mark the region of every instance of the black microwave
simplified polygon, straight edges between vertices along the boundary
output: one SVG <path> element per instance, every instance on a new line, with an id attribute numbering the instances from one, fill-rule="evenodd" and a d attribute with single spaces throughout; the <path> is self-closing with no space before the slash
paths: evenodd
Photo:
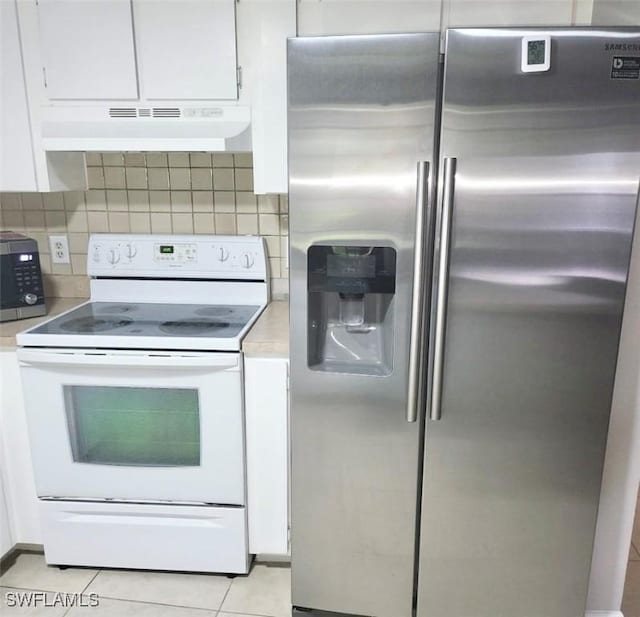
<path id="1" fill-rule="evenodd" d="M 23 235 L 8 231 L 1 231 L 0 236 L 0 322 L 28 318 L 46 314 L 46 309 L 38 249 L 36 241 Z"/>

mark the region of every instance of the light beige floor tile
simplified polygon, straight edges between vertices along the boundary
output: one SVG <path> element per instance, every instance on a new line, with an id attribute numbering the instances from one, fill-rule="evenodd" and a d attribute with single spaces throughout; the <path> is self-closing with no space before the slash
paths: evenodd
<path id="1" fill-rule="evenodd" d="M 0 614 L 4 617 L 62 617 L 67 612 L 68 608 L 63 606 L 43 606 L 44 600 L 40 599 L 37 600 L 38 604 L 33 600 L 34 604 L 31 606 L 19 605 L 21 601 L 25 602 L 29 601 L 25 597 L 19 598 L 23 594 L 37 594 L 42 592 L 31 590 L 18 589 L 5 587 L 0 587 Z M 54 594 L 50 592 L 46 592 L 46 602 L 50 604 L 54 603 Z"/>
<path id="2" fill-rule="evenodd" d="M 0 585 L 19 588 L 76 593 L 82 592 L 95 576 L 98 570 L 85 568 L 70 568 L 62 570 L 54 566 L 47 566 L 43 555 L 27 554 L 21 554 L 16 560 L 13 566 L 0 577 Z"/>
<path id="3" fill-rule="evenodd" d="M 634 544 L 632 544 L 630 550 L 629 560 L 632 561 L 640 561 L 640 553 L 637 548 Z"/>
<path id="4" fill-rule="evenodd" d="M 271 567 L 263 565 L 255 565 L 249 575 L 245 577 L 238 577 L 234 579 L 222 606 L 222 611 L 238 613 L 244 613 L 274 617 L 290 617 L 291 613 L 290 586 L 290 569 L 286 567 Z"/>
<path id="5" fill-rule="evenodd" d="M 101 599 L 99 606 L 95 607 L 73 608 L 67 613 L 68 617 L 78 617 L 82 616 L 93 617 L 215 617 L 216 612 L 196 609 L 137 602 L 132 602 L 121 600 Z"/>
<path id="6" fill-rule="evenodd" d="M 640 561 L 630 561 L 628 566 L 624 593 L 622 610 L 625 617 L 640 617 Z"/>
<path id="7" fill-rule="evenodd" d="M 97 593 L 100 597 L 165 604 L 177 606 L 218 610 L 231 583 L 231 579 L 224 576 L 211 575 L 111 570 L 102 570 L 87 589 L 86 593 Z"/>

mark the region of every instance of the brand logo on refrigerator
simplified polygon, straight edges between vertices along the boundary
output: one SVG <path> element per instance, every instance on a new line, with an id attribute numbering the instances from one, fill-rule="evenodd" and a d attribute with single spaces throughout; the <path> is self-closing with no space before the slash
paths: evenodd
<path id="1" fill-rule="evenodd" d="M 640 43 L 614 43 L 606 42 L 604 46 L 605 51 L 640 51 Z"/>

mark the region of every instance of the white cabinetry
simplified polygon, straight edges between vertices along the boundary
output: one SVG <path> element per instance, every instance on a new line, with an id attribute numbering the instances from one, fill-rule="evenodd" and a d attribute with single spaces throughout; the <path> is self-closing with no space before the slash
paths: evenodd
<path id="1" fill-rule="evenodd" d="M 636 26 L 640 25 L 640 2 L 637 0 L 593 0 L 593 25 L 621 25 Z"/>
<path id="2" fill-rule="evenodd" d="M 288 434 L 288 358 L 245 357 L 245 390 L 247 469 L 249 552 L 254 554 L 283 556 L 288 554 L 288 518 L 289 506 L 288 497 L 289 459 Z"/>
<path id="3" fill-rule="evenodd" d="M 555 25 L 559 26 L 572 25 L 576 2 L 575 0 L 449 0 L 443 4 L 443 27 L 507 26 L 528 26 Z"/>
<path id="4" fill-rule="evenodd" d="M 154 2 L 149 0 L 134 0 L 134 18 L 136 33 L 139 74 L 141 78 L 141 92 L 145 99 L 236 99 L 238 95 L 237 88 L 237 74 L 234 0 L 218 0 L 214 1 L 190 0 Z"/>
<path id="5" fill-rule="evenodd" d="M 141 0 L 39 0 L 37 5 L 39 41 L 45 75 L 46 97 L 50 100 L 101 100 L 122 101 L 142 99 L 168 99 L 179 100 L 202 99 L 220 100 L 237 98 L 235 17 L 235 0 L 164 0 L 160 2 Z"/>
<path id="6" fill-rule="evenodd" d="M 38 95 L 23 70 L 25 48 L 21 46 L 21 31 L 18 18 L 18 3 L 14 0 L 0 0 L 0 72 L 1 78 L 0 103 L 0 191 L 51 191 L 84 189 L 86 185 L 84 153 L 46 153 L 40 142 L 38 118 Z M 42 66 L 38 78 L 42 84 Z"/>
<path id="7" fill-rule="evenodd" d="M 565 25 L 590 24 L 593 0 L 300 0 L 298 11 L 298 35 L 390 33 L 395 32 L 443 31 L 448 27 Z M 617 0 L 622 4 L 637 0 Z"/>
<path id="8" fill-rule="evenodd" d="M 30 122 L 28 111 L 26 90 L 23 73 L 16 7 L 14 2 L 0 1 L 0 66 L 1 92 L 0 114 L 1 118 L 0 135 L 0 190 L 26 191 L 33 190 L 36 185 L 36 178 L 33 157 Z"/>
<path id="9" fill-rule="evenodd" d="M 296 35 L 296 0 L 244 0 L 238 4 L 238 46 L 239 60 L 243 73 L 243 89 L 241 95 L 251 100 L 252 145 L 254 164 L 254 192 L 259 193 L 288 193 L 287 146 L 287 118 L 286 39 Z"/>
<path id="10" fill-rule="evenodd" d="M 51 99 L 135 99 L 138 95 L 131 9 L 130 0 L 38 0 L 39 33 L 47 97 Z"/>
<path id="11" fill-rule="evenodd" d="M 303 36 L 311 35 L 366 34 L 405 32 L 436 31 L 440 30 L 442 4 L 441 0 L 300 0 L 298 7 L 298 35 Z"/>
<path id="12" fill-rule="evenodd" d="M 1 386 L 0 397 L 0 465 L 11 525 L 13 542 L 41 544 L 42 540 L 37 498 L 32 468 L 30 447 L 28 438 L 26 417 L 16 349 L 1 349 L 0 354 L 0 382 Z"/>
<path id="13" fill-rule="evenodd" d="M 0 475 L 0 557 L 6 554 L 14 545 L 9 518 L 8 515 L 7 503 L 4 490 L 4 483 L 1 473 Z"/>

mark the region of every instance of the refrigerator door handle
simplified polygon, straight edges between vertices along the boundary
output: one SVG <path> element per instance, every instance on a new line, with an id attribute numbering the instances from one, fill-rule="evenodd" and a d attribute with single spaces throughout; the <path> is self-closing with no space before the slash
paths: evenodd
<path id="1" fill-rule="evenodd" d="M 418 413 L 419 401 L 421 390 L 421 366 L 423 330 L 422 326 L 424 287 L 424 273 L 426 228 L 426 218 L 428 203 L 429 162 L 421 161 L 417 164 L 416 211 L 416 234 L 415 239 L 411 310 L 409 352 L 408 383 L 407 414 L 406 419 L 408 423 L 416 422 Z"/>
<path id="2" fill-rule="evenodd" d="M 440 246 L 437 271 L 437 288 L 435 294 L 435 327 L 433 341 L 434 346 L 432 367 L 430 420 L 441 420 L 441 410 L 444 362 L 444 354 L 446 323 L 450 249 L 456 167 L 457 158 L 445 157 L 443 168 L 443 181 L 442 208 L 440 220 Z"/>

